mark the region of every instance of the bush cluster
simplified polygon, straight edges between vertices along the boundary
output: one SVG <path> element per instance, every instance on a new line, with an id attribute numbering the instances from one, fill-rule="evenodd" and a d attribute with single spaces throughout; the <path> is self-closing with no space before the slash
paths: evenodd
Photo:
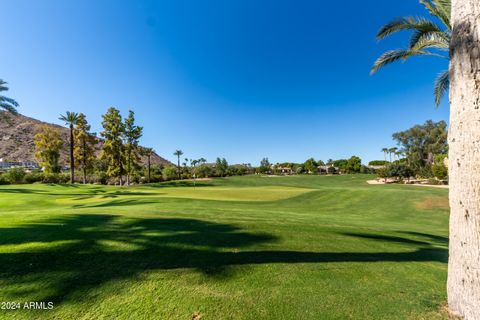
<path id="1" fill-rule="evenodd" d="M 63 184 L 68 182 L 69 178 L 68 174 L 58 173 L 54 173 L 48 174 L 41 172 L 28 172 L 21 168 L 11 168 L 11 169 L 1 174 L 0 175 L 0 185 L 11 184 L 36 183 L 40 182 L 44 183 Z"/>

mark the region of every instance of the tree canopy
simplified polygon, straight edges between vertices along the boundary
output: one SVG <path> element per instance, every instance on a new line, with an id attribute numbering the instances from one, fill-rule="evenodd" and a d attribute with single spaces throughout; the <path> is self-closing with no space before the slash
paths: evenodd
<path id="1" fill-rule="evenodd" d="M 399 132 L 393 134 L 393 139 L 397 141 L 401 148 L 401 151 L 406 154 L 408 163 L 414 170 L 418 171 L 423 169 L 432 165 L 434 160 L 434 156 L 440 154 L 446 154 L 448 150 L 447 139 L 447 125 L 445 121 L 433 122 L 431 119 L 420 125 L 416 125 L 409 129 Z"/>

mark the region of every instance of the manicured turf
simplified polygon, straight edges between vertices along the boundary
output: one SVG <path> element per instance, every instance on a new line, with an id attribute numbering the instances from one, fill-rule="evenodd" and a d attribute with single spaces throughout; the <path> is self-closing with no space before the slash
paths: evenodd
<path id="1" fill-rule="evenodd" d="M 268 177 L 251 176 L 202 181 L 194 188 L 187 182 L 125 188 L 97 186 L 14 185 L 0 187 L 0 301 L 54 301 L 54 310 L 0 310 L 0 318 L 111 319 L 192 319 L 193 313 L 199 313 L 203 319 L 428 319 L 445 317 L 442 308 L 446 298 L 447 241 L 448 221 L 447 190 L 409 186 L 368 185 L 365 181 L 372 177 L 363 175 L 328 176 Z"/>

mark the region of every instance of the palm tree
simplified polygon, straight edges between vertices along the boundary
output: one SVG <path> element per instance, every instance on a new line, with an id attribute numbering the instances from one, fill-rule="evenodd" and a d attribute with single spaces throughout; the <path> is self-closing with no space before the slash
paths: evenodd
<path id="1" fill-rule="evenodd" d="M 385 162 L 387 162 L 387 156 L 386 156 L 389 150 L 388 148 L 382 148 L 381 151 L 382 153 L 383 151 L 384 155 Z"/>
<path id="2" fill-rule="evenodd" d="M 183 151 L 181 150 L 176 150 L 173 155 L 176 156 L 177 156 L 177 164 L 178 178 L 181 179 L 180 172 L 180 158 L 183 154 Z"/>
<path id="3" fill-rule="evenodd" d="M 0 110 L 4 110 L 11 113 L 16 114 L 17 110 L 16 109 L 19 105 L 14 99 L 1 95 L 0 96 Z M 7 82 L 6 82 L 1 79 L 0 80 L 0 92 L 4 91 L 8 91 Z"/>
<path id="4" fill-rule="evenodd" d="M 390 159 L 390 162 L 392 162 L 392 153 L 394 156 L 398 149 L 397 147 L 391 147 L 393 148 L 389 148 L 388 151 Z M 393 160 L 395 160 L 394 158 Z"/>
<path id="5" fill-rule="evenodd" d="M 74 112 L 71 112 L 67 111 L 65 115 L 61 115 L 58 119 L 64 121 L 68 126 L 69 124 L 70 132 L 70 181 L 73 185 L 74 181 L 74 130 L 74 126 L 75 126 L 77 122 L 79 117 L 78 113 Z"/>
<path id="6" fill-rule="evenodd" d="M 394 154 L 395 157 L 396 155 L 398 161 L 399 159 L 400 161 L 400 157 L 403 156 L 403 152 L 401 151 L 395 151 Z"/>
<path id="7" fill-rule="evenodd" d="M 397 18 L 383 26 L 379 31 L 376 39 L 381 40 L 397 32 L 405 30 L 413 31 L 407 49 L 398 49 L 387 51 L 376 60 L 371 70 L 371 74 L 373 74 L 386 65 L 398 61 L 404 61 L 413 56 L 426 55 L 449 59 L 448 51 L 451 40 L 451 32 L 452 30 L 450 18 L 451 6 L 451 0 L 420 0 L 420 2 L 432 16 L 438 18 L 442 25 L 423 17 L 407 17 Z M 436 106 L 439 105 L 442 97 L 448 89 L 450 79 L 448 69 L 441 72 L 436 79 L 434 87 L 434 93 Z"/>

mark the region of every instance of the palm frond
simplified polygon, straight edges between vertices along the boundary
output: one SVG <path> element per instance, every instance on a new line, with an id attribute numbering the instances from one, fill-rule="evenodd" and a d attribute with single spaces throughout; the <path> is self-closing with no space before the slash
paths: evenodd
<path id="1" fill-rule="evenodd" d="M 424 5 L 424 6 L 431 15 L 436 17 L 444 24 L 446 28 L 450 31 L 452 30 L 451 25 L 450 19 L 451 13 L 451 0 L 420 0 L 420 3 Z"/>
<path id="2" fill-rule="evenodd" d="M 15 107 L 8 103 L 2 102 L 0 102 L 0 109 L 3 109 L 13 114 L 17 114 L 18 113 Z"/>
<path id="3" fill-rule="evenodd" d="M 436 49 L 445 51 L 449 49 L 449 42 L 443 37 L 437 34 L 425 34 L 419 38 L 413 46 L 408 49 L 411 51 L 423 51 L 427 49 Z M 440 56 L 438 57 L 449 58 L 436 53 L 429 52 L 425 54 Z"/>
<path id="4" fill-rule="evenodd" d="M 60 115 L 59 120 L 66 122 L 67 124 L 74 125 L 78 120 L 78 113 L 74 112 L 67 111 L 65 115 Z"/>
<path id="5" fill-rule="evenodd" d="M 381 40 L 390 35 L 397 32 L 405 30 L 422 30 L 426 32 L 441 31 L 443 30 L 433 22 L 427 19 L 420 17 L 400 17 L 402 18 L 397 18 L 392 21 L 381 27 L 376 36 L 377 40 Z"/>
<path id="6" fill-rule="evenodd" d="M 412 35 L 411 40 L 410 38 L 409 48 L 413 48 L 417 46 L 418 42 L 422 42 L 428 39 L 438 42 L 437 49 L 448 50 L 450 42 L 451 37 L 449 33 L 442 31 L 432 31 L 420 30 L 416 30 Z"/>
<path id="7" fill-rule="evenodd" d="M 450 82 L 449 77 L 449 70 L 446 70 L 441 73 L 440 73 L 435 81 L 434 92 L 436 106 L 438 107 L 444 94 L 449 90 L 449 86 Z"/>
<path id="8" fill-rule="evenodd" d="M 372 68 L 371 69 L 370 74 L 375 74 L 378 70 L 387 65 L 400 60 L 404 60 L 403 61 L 407 59 L 414 54 L 422 54 L 421 52 L 413 53 L 409 50 L 396 49 L 394 50 L 388 51 L 381 55 L 375 62 Z"/>
<path id="9" fill-rule="evenodd" d="M 18 107 L 19 105 L 14 99 L 3 96 L 0 96 L 0 102 L 5 103 L 11 104 L 14 107 Z"/>
<path id="10" fill-rule="evenodd" d="M 8 87 L 6 86 L 7 82 L 6 82 L 1 79 L 0 80 L 0 91 L 8 91 Z"/>

